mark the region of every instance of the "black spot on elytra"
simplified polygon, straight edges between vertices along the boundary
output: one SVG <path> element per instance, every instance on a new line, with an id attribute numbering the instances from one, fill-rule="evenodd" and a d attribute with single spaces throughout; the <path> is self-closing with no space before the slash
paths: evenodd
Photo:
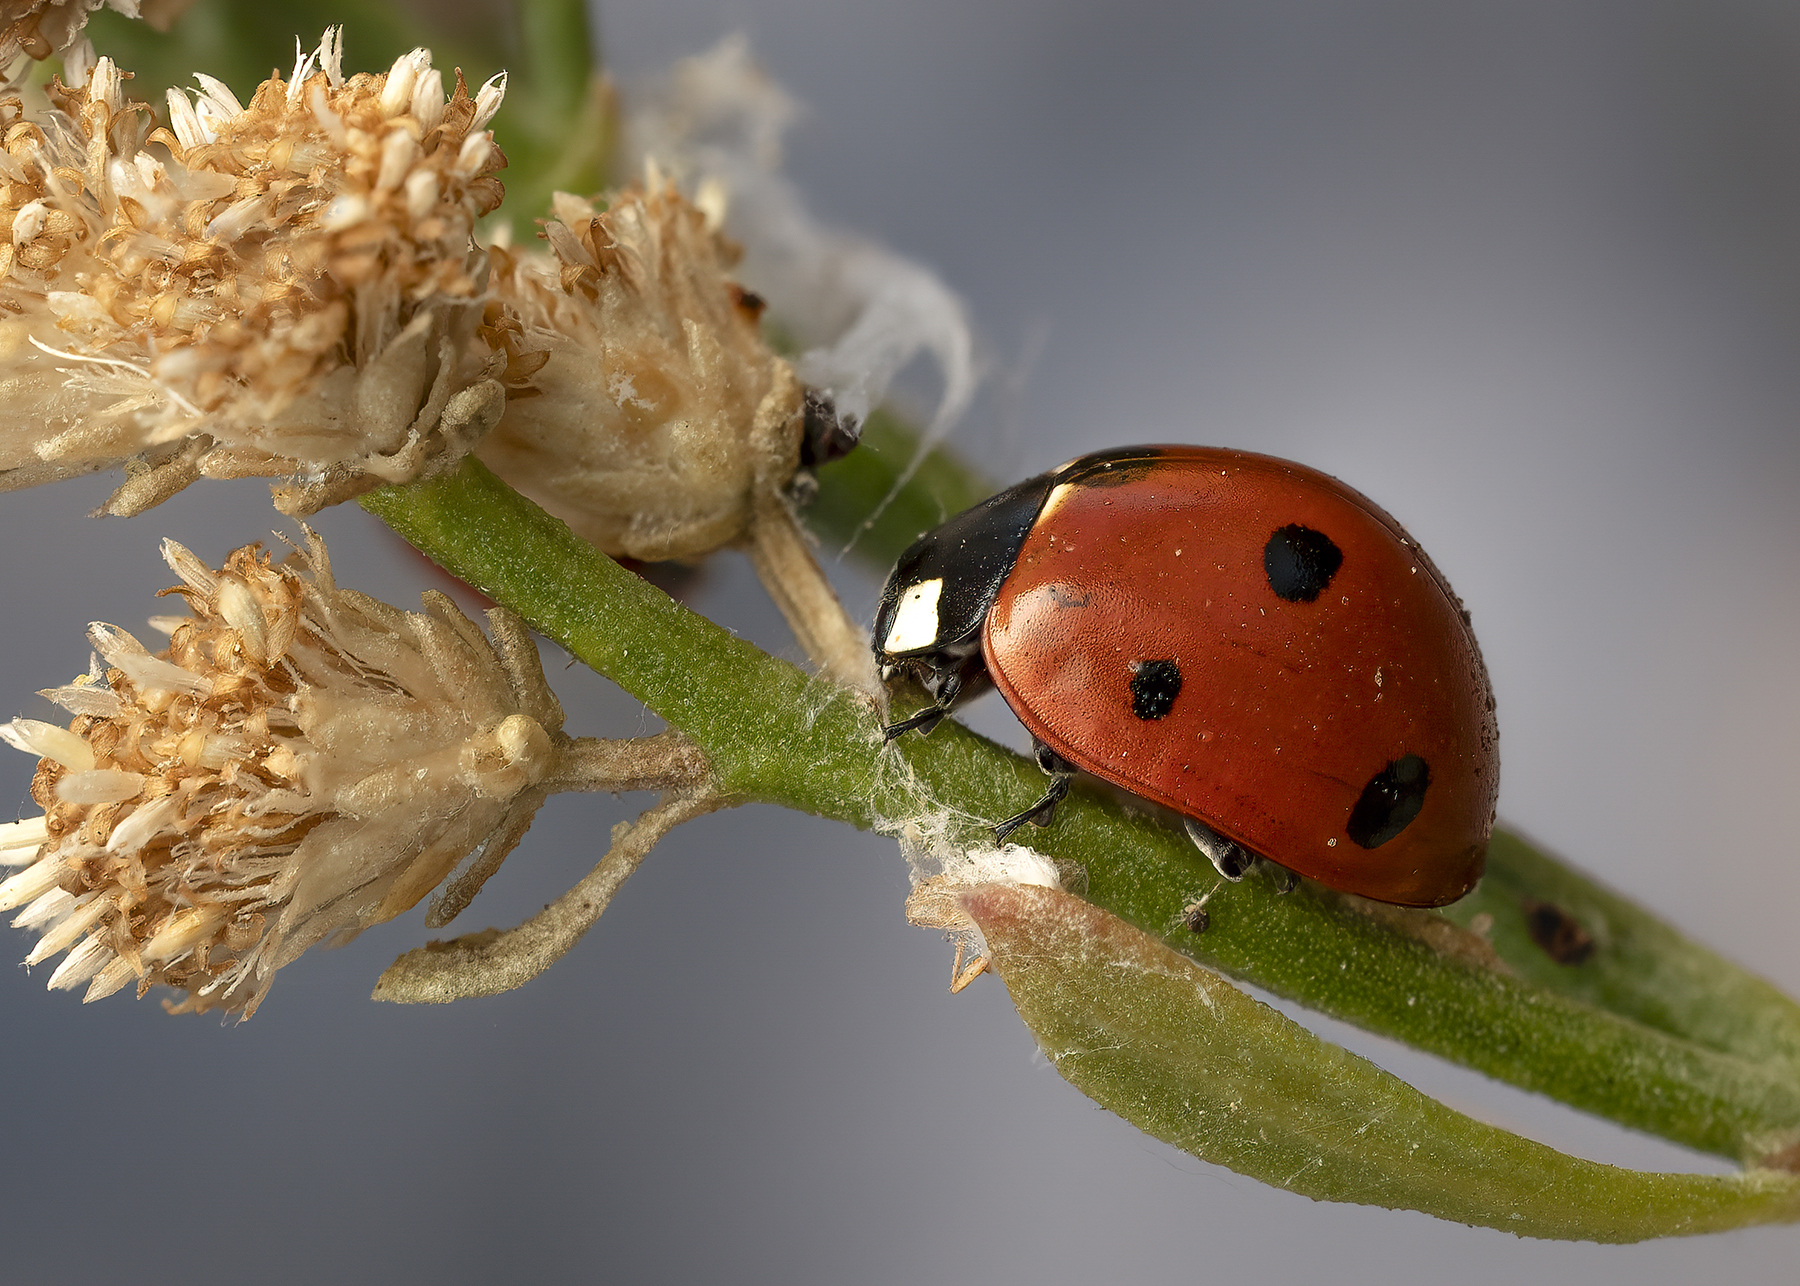
<path id="1" fill-rule="evenodd" d="M 1525 897 L 1522 905 L 1527 929 L 1534 942 L 1556 963 L 1566 966 L 1579 965 L 1592 956 L 1595 948 L 1594 939 L 1573 916 L 1556 904 Z"/>
<path id="2" fill-rule="evenodd" d="M 1334 542 L 1322 532 L 1297 524 L 1289 524 L 1275 530 L 1264 547 L 1264 569 L 1271 588 L 1278 597 L 1289 602 L 1314 602 L 1331 581 L 1342 565 L 1343 555 Z"/>
<path id="3" fill-rule="evenodd" d="M 1177 662 L 1170 660 L 1133 661 L 1130 667 L 1135 675 L 1129 682 L 1133 713 L 1138 719 L 1148 721 L 1159 720 L 1168 714 L 1181 689 L 1182 677 Z"/>
<path id="4" fill-rule="evenodd" d="M 1420 813 L 1430 781 L 1430 771 L 1425 761 L 1416 755 L 1407 754 L 1389 763 L 1369 780 L 1351 811 L 1345 830 L 1350 838 L 1363 849 L 1374 849 L 1397 837 Z"/>

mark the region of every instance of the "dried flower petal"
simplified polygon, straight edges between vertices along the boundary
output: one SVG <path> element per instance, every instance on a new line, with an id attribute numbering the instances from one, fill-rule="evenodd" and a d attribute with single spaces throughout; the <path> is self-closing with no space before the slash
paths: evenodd
<path id="1" fill-rule="evenodd" d="M 498 419 L 505 393 L 488 369 L 495 356 L 486 259 L 471 243 L 474 221 L 499 205 L 501 155 L 484 128 L 504 88 L 497 80 L 472 95 L 459 79 L 448 98 L 425 50 L 405 54 L 385 75 L 342 75 L 339 38 L 330 32 L 317 50 L 300 58 L 291 79 L 273 76 L 243 105 L 224 83 L 200 74 L 197 92 L 169 94 L 170 129 L 155 129 L 147 107 L 124 98 L 125 77 L 104 58 L 78 88 L 53 85 L 49 112 L 29 115 L 19 99 L 0 99 L 0 225 L 12 228 L 0 251 L 0 361 L 6 368 L 10 417 L 0 435 L 0 490 L 132 462 L 134 470 L 107 511 L 136 513 L 202 476 L 294 476 L 298 484 L 277 490 L 280 506 L 303 513 L 381 483 L 416 477 L 458 459 Z"/>
<path id="2" fill-rule="evenodd" d="M 83 31 L 91 14 L 104 5 L 128 17 L 145 17 L 160 29 L 167 30 L 167 24 L 192 0 L 0 0 L 0 84 L 16 83 L 23 71 L 23 59 L 41 60 L 62 52 L 66 69 L 83 76 L 94 63 L 92 48 Z"/>
<path id="3" fill-rule="evenodd" d="M 509 348 L 512 378 L 529 382 L 538 395 L 508 403 L 505 418 L 478 451 L 485 463 L 604 551 L 648 560 L 694 558 L 743 536 L 758 498 L 775 496 L 798 467 L 803 394 L 788 365 L 763 344 L 756 324 L 761 305 L 725 276 L 736 252 L 702 211 L 654 178 L 648 188 L 619 192 L 605 208 L 559 192 L 554 219 L 544 228 L 551 255 L 495 250 L 495 292 L 517 312 L 525 331 Z"/>
<path id="4" fill-rule="evenodd" d="M 10 866 L 23 865 L 36 861 L 36 852 L 49 837 L 42 816 L 12 823 L 0 824 L 0 865 Z"/>
<path id="5" fill-rule="evenodd" d="M 152 657 L 124 631 L 96 625 L 93 638 L 108 662 L 104 703 L 92 679 L 47 693 L 77 714 L 68 730 L 22 718 L 0 728 L 0 737 L 42 758 L 31 789 L 46 815 L 0 829 L 0 861 L 20 867 L 16 850 L 33 846 L 36 855 L 0 885 L 0 910 L 25 909 L 14 923 L 42 934 L 27 962 L 71 951 L 49 980 L 54 989 L 88 984 L 88 1000 L 136 983 L 140 994 L 159 982 L 189 993 L 178 1009 L 255 1010 L 279 967 L 327 936 L 346 937 L 410 908 L 472 853 L 489 862 L 521 837 L 569 740 L 560 733 L 561 712 L 530 655 L 509 644 L 500 651 L 442 595 L 428 595 L 425 614 L 405 613 L 335 585 L 323 543 L 309 533 L 308 549 L 279 567 L 254 545 L 237 551 L 216 571 L 171 541 L 163 547 L 188 607 L 163 655 Z"/>

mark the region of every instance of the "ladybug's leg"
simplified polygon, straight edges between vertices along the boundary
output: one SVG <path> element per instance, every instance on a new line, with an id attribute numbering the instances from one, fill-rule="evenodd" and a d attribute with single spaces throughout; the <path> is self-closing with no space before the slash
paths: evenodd
<path id="1" fill-rule="evenodd" d="M 1068 794 L 1068 777 L 1058 776 L 1053 779 L 1042 797 L 1030 807 L 998 824 L 994 829 L 995 843 L 1004 843 L 1011 834 L 1027 822 L 1046 827 L 1053 818 L 1056 804 Z"/>
<path id="2" fill-rule="evenodd" d="M 1230 840 L 1197 819 L 1184 816 L 1184 825 L 1191 840 L 1212 863 L 1224 879 L 1234 882 L 1240 881 L 1258 860 L 1257 856 L 1234 841 Z"/>
<path id="3" fill-rule="evenodd" d="M 907 732 L 918 728 L 927 734 L 944 716 L 946 712 L 943 708 L 931 706 L 906 719 L 885 727 L 884 732 L 884 741 L 890 742 Z"/>
<path id="4" fill-rule="evenodd" d="M 998 824 L 994 829 L 995 843 L 1003 843 L 1016 830 L 1027 822 L 1046 827 L 1053 819 L 1056 806 L 1068 793 L 1070 776 L 1077 770 L 1076 766 L 1063 759 L 1041 741 L 1034 738 L 1034 758 L 1041 771 L 1050 776 L 1051 780 L 1043 796 L 1030 807 Z"/>
<path id="5" fill-rule="evenodd" d="M 935 671 L 926 679 L 925 685 L 932 694 L 935 704 L 906 719 L 884 728 L 884 742 L 889 742 L 909 731 L 916 729 L 926 736 L 954 705 L 963 693 L 965 682 L 964 672 L 961 668 Z"/>

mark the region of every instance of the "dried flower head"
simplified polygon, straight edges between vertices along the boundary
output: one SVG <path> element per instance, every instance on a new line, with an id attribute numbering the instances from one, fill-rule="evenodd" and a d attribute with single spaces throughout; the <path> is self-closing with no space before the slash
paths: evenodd
<path id="1" fill-rule="evenodd" d="M 25 57 L 40 61 L 72 46 L 81 38 L 90 14 L 105 0 L 0 0 L 0 69 L 9 72 Z M 137 7 L 135 0 L 112 0 L 114 8 L 133 16 Z"/>
<path id="2" fill-rule="evenodd" d="M 757 329 L 761 303 L 727 277 L 736 249 L 719 233 L 717 219 L 653 176 L 647 186 L 618 193 L 605 208 L 561 192 L 545 232 L 551 255 L 495 250 L 495 291 L 520 317 L 528 348 L 548 348 L 548 359 L 532 380 L 538 396 L 511 401 L 499 427 L 481 444 L 480 457 L 515 486 L 608 553 L 649 560 L 693 558 L 743 537 L 759 499 L 776 496 L 798 467 L 804 397 L 790 367 L 764 344 Z"/>
<path id="3" fill-rule="evenodd" d="M 487 310 L 486 259 L 472 244 L 473 221 L 499 204 L 501 155 L 486 128 L 504 93 L 498 78 L 471 96 L 459 77 L 451 93 L 424 49 L 403 56 L 383 75 L 344 76 L 336 31 L 293 69 L 262 84 L 246 107 L 218 80 L 202 75 L 198 94 L 169 93 L 170 129 L 155 129 L 146 106 L 125 100 L 123 76 L 104 58 L 78 88 L 52 87 L 50 111 L 32 116 L 18 99 L 0 100 L 0 212 L 12 235 L 0 248 L 0 351 L 12 413 L 0 434 L 0 489 L 128 463 L 132 474 L 106 508 L 137 513 L 200 476 L 295 476 L 276 496 L 284 510 L 303 513 L 383 482 L 410 479 L 459 458 L 499 418 L 506 383 L 522 378 L 498 337 L 517 332 Z"/>
<path id="4" fill-rule="evenodd" d="M 159 982 L 189 993 L 178 1010 L 254 1010 L 280 967 L 326 936 L 346 937 L 412 907 L 472 852 L 489 868 L 523 836 L 565 745 L 560 708 L 545 686 L 529 636 L 511 614 L 495 614 L 497 649 L 446 597 L 428 593 L 425 614 L 406 613 L 334 584 L 324 544 L 310 532 L 307 550 L 279 566 L 254 545 L 235 551 L 218 572 L 172 541 L 163 546 L 191 615 L 161 622 L 173 629 L 168 650 L 154 657 L 129 633 L 97 623 L 90 636 L 107 668 L 45 695 L 76 715 L 68 729 L 21 718 L 0 729 L 0 737 L 42 758 L 31 789 L 45 815 L 3 829 L 0 859 L 24 868 L 0 885 L 0 911 L 24 907 L 14 924 L 42 934 L 26 963 L 70 951 L 48 980 L 53 989 L 86 984 L 89 1001 L 135 983 L 140 995 Z"/>

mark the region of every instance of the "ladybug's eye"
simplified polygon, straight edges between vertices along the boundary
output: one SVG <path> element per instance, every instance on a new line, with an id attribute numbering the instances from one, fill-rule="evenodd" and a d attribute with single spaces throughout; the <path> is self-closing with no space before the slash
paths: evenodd
<path id="1" fill-rule="evenodd" d="M 898 655 L 932 647 L 939 641 L 939 603 L 944 583 L 942 578 L 933 578 L 913 585 L 904 591 L 895 607 L 891 624 L 881 645 L 887 655 Z"/>

